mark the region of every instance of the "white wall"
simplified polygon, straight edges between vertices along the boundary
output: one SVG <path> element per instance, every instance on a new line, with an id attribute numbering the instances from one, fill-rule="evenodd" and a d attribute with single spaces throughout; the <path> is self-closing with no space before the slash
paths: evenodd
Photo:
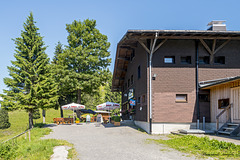
<path id="1" fill-rule="evenodd" d="M 152 134 L 169 134 L 174 131 L 177 131 L 183 129 L 187 130 L 192 129 L 196 129 L 196 123 L 153 123 L 152 126 Z M 134 121 L 135 125 L 141 128 L 147 132 L 148 134 L 149 132 L 149 123 L 147 122 L 138 121 Z M 216 130 L 216 123 L 206 123 L 206 130 Z M 200 123 L 200 129 L 202 129 L 202 123 Z M 221 123 L 220 126 L 222 125 Z"/>

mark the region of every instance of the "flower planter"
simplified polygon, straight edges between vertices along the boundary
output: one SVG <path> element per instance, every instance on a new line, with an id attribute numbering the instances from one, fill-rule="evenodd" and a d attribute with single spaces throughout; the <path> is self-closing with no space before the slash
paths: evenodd
<path id="1" fill-rule="evenodd" d="M 114 126 L 120 126 L 120 122 L 114 122 Z"/>

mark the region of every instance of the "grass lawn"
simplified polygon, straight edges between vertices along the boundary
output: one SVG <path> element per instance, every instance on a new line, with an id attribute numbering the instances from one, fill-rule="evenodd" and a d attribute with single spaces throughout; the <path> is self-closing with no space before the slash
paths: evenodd
<path id="1" fill-rule="evenodd" d="M 147 140 L 153 141 L 157 143 L 164 144 L 170 147 L 186 153 L 188 153 L 196 155 L 200 157 L 212 157 L 222 159 L 240 159 L 240 145 L 236 145 L 232 143 L 222 142 L 224 141 L 211 140 L 207 137 L 199 137 L 188 135 L 184 136 L 174 135 L 169 135 L 170 140 L 165 140 L 159 139 L 157 140 L 153 139 L 149 139 Z"/>
<path id="2" fill-rule="evenodd" d="M 9 120 L 11 124 L 10 128 L 6 129 L 0 129 L 0 142 L 8 139 L 25 131 L 28 127 L 28 113 L 25 111 L 18 110 L 16 111 L 10 111 L 8 112 L 9 116 Z M 60 110 L 50 109 L 49 108 L 46 112 L 46 123 L 53 123 L 53 118 L 60 117 Z M 64 110 L 64 117 L 69 117 L 67 116 L 72 115 L 72 111 L 70 110 Z M 42 110 L 40 110 L 41 119 L 34 120 L 34 123 L 42 123 Z"/>
<path id="3" fill-rule="evenodd" d="M 52 139 L 46 139 L 42 140 L 41 137 L 51 132 L 51 129 L 47 128 L 40 128 L 36 127 L 31 130 L 31 141 L 30 143 L 27 136 L 25 139 L 25 135 L 23 135 L 13 140 L 11 140 L 7 142 L 0 145 L 0 159 L 5 159 L 3 160 L 12 159 L 30 160 L 28 159 L 35 160 L 40 160 L 38 159 L 44 160 L 48 160 L 53 153 L 53 148 L 56 146 L 64 145 L 72 147 L 73 148 L 69 150 L 68 158 L 71 159 L 76 159 L 77 155 L 75 149 L 74 149 L 72 144 L 68 143 L 67 141 Z"/>

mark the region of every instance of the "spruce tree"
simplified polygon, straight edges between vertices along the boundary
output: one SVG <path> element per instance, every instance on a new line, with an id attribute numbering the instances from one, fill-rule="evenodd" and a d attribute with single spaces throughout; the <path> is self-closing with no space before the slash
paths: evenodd
<path id="1" fill-rule="evenodd" d="M 12 66 L 8 67 L 10 78 L 4 78 L 4 82 L 7 86 L 9 90 L 4 90 L 5 94 L 1 95 L 4 100 L 2 104 L 10 109 L 24 109 L 28 112 L 29 116 L 29 128 L 33 128 L 33 113 L 35 109 L 41 108 L 43 109 L 55 106 L 58 98 L 56 94 L 57 89 L 55 84 L 52 78 L 53 76 L 50 70 L 49 58 L 48 58 L 46 52 L 45 54 L 46 47 L 43 41 L 43 39 L 38 32 L 39 28 L 35 27 L 35 22 L 33 18 L 33 14 L 31 12 L 23 26 L 24 30 L 21 33 L 21 37 L 14 39 L 15 45 L 15 52 L 14 56 L 16 60 L 12 61 Z"/>
<path id="2" fill-rule="evenodd" d="M 0 109 L 0 129 L 5 129 L 10 127 L 11 125 L 9 122 L 9 118 L 7 110 L 6 111 L 3 107 L 1 108 Z"/>
<path id="3" fill-rule="evenodd" d="M 75 91 L 77 99 L 77 103 L 81 103 L 81 97 L 82 93 L 90 93 L 95 90 L 99 88 L 99 86 L 103 85 L 107 78 L 107 74 L 108 72 L 107 67 L 111 64 L 111 59 L 109 58 L 110 54 L 108 50 L 110 46 L 106 35 L 101 34 L 99 30 L 96 27 L 96 21 L 87 19 L 82 22 L 80 21 L 73 21 L 72 24 L 67 24 L 66 29 L 68 33 L 68 44 L 65 49 L 62 56 L 64 63 L 69 71 L 67 76 L 65 76 L 65 80 L 71 88 L 71 91 Z"/>

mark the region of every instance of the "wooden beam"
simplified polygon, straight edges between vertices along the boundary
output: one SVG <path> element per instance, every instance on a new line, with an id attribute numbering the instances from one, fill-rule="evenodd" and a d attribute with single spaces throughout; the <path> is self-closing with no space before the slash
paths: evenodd
<path id="1" fill-rule="evenodd" d="M 230 42 L 230 39 L 226 41 L 213 52 L 213 54 L 217 53 L 219 50 L 223 48 L 226 44 Z"/>
<path id="2" fill-rule="evenodd" d="M 119 60 L 130 61 L 130 58 L 122 57 L 118 57 L 117 59 Z"/>
<path id="3" fill-rule="evenodd" d="M 209 53 L 211 56 L 212 54 L 212 52 L 208 45 L 207 45 L 203 39 L 200 39 L 201 42 L 205 48 Z"/>
<path id="4" fill-rule="evenodd" d="M 168 39 L 164 39 L 158 46 L 156 46 L 153 52 L 154 54 L 167 40 Z"/>
<path id="5" fill-rule="evenodd" d="M 150 51 L 142 41 L 138 40 L 138 41 L 146 51 L 150 54 Z"/>
<path id="6" fill-rule="evenodd" d="M 213 41 L 212 50 L 213 55 L 215 50 L 216 44 L 216 39 L 214 39 Z"/>

